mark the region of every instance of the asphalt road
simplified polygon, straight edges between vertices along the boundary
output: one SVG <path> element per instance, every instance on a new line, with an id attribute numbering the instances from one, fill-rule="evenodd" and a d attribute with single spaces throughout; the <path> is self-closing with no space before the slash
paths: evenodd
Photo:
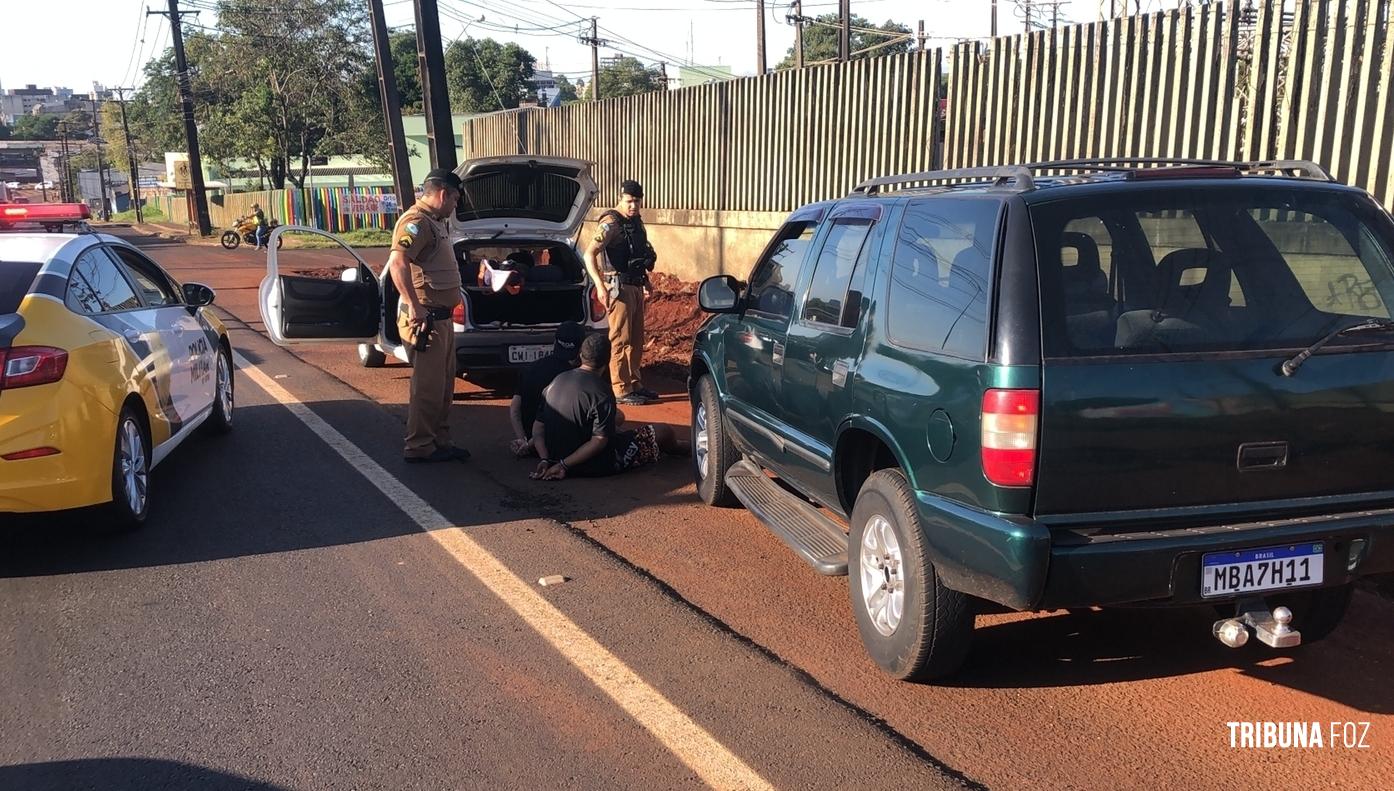
<path id="1" fill-rule="evenodd" d="M 981 615 L 968 668 L 948 686 L 916 686 L 885 680 L 859 649 L 844 579 L 818 577 L 744 512 L 708 509 L 695 499 L 686 461 L 670 458 L 646 474 L 606 481 L 533 482 L 507 453 L 506 381 L 459 382 L 451 429 L 476 453 L 469 464 L 410 468 L 399 461 L 407 368 L 358 368 L 351 346 L 275 349 L 260 335 L 254 288 L 265 270 L 261 255 L 142 239 L 148 251 L 183 280 L 211 284 L 251 370 L 240 372 L 238 429 L 226 438 L 197 439 L 155 473 L 158 508 L 148 528 L 129 536 L 94 536 L 79 523 L 32 525 L 6 536 L 0 559 L 0 678 L 0 788 L 658 787 L 716 785 L 1056 788 L 1383 788 L 1394 765 L 1394 604 L 1359 592 L 1347 622 L 1327 641 L 1280 654 L 1258 645 L 1230 651 L 1210 637 L 1208 611 L 1122 611 Z M 1226 722 L 1370 723 L 1358 748 L 1234 749 Z M 681 385 L 668 381 L 664 403 L 629 411 L 633 419 L 687 426 Z M 558 639 L 534 611 L 540 600 L 591 640 Z M 333 252 L 298 251 L 285 257 L 306 269 L 334 266 Z M 632 675 L 595 674 L 596 654 L 573 650 L 591 643 Z M 652 689 L 659 704 L 634 705 L 622 690 Z M 479 553 L 456 542 L 467 541 L 504 570 L 481 571 Z M 547 573 L 571 578 L 558 588 L 535 585 Z M 336 448 L 302 418 L 343 437 Z M 421 529 L 426 510 L 446 521 Z"/>

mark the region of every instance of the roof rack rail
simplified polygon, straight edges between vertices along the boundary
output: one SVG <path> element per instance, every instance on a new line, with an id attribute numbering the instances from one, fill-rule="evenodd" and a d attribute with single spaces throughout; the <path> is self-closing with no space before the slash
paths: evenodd
<path id="1" fill-rule="evenodd" d="M 921 172 L 871 179 L 859 184 L 851 191 L 855 194 L 875 194 L 881 187 L 917 183 L 960 181 L 980 181 L 991 180 L 995 186 L 1009 186 L 1013 191 L 1024 192 L 1034 190 L 1035 184 L 1028 167 L 1020 166 L 1007 166 L 1005 167 L 984 167 Z"/>
<path id="2" fill-rule="evenodd" d="M 1300 178 L 1332 182 L 1332 177 L 1320 166 L 1314 162 L 1306 160 L 1282 160 L 1238 161 L 1186 158 L 1084 158 L 1080 159 L 1037 162 L 1023 166 L 1033 171 L 1067 170 L 1111 172 L 1132 170 L 1139 167 L 1156 166 L 1203 167 L 1232 167 L 1244 172 L 1265 172 L 1286 175 L 1291 173 Z"/>
<path id="3" fill-rule="evenodd" d="M 877 193 L 882 187 L 920 183 L 992 181 L 994 186 L 1007 188 L 1016 192 L 1027 192 L 1036 189 L 1035 174 L 1059 171 L 1071 172 L 1122 173 L 1145 167 L 1216 167 L 1233 168 L 1243 173 L 1267 173 L 1328 182 L 1335 181 L 1324 168 L 1310 160 L 1287 160 L 1235 161 L 1183 158 L 1084 158 L 1078 159 L 1036 162 L 1017 166 L 983 167 L 919 172 L 866 180 L 854 187 L 852 194 L 870 195 Z"/>

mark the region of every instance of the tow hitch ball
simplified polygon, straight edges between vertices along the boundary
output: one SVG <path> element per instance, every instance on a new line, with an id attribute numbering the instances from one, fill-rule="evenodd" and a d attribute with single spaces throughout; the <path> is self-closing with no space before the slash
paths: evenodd
<path id="1" fill-rule="evenodd" d="M 1301 633 L 1291 627 L 1292 613 L 1287 607 L 1277 606 L 1270 612 L 1263 599 L 1240 601 L 1236 608 L 1237 612 L 1235 617 L 1217 621 L 1213 624 L 1212 633 L 1223 644 L 1232 648 L 1242 647 L 1248 642 L 1251 631 L 1263 643 L 1273 648 L 1291 648 L 1301 644 Z"/>

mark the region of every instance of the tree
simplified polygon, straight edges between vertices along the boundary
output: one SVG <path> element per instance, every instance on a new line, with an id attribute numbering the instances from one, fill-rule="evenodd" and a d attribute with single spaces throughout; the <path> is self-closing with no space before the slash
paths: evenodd
<path id="1" fill-rule="evenodd" d="M 634 95 L 667 89 L 661 73 L 657 68 L 646 67 L 635 58 L 622 56 L 600 69 L 599 74 L 600 94 L 602 98 L 612 98 Z"/>
<path id="2" fill-rule="evenodd" d="M 534 75 L 535 57 L 514 43 L 502 44 L 491 39 L 467 39 L 455 41 L 445 51 L 446 80 L 453 110 L 468 112 L 485 112 L 518 107 L 522 100 L 535 98 L 536 93 L 530 81 Z"/>
<path id="3" fill-rule="evenodd" d="M 17 140 L 52 140 L 58 137 L 56 130 L 59 119 L 56 115 L 24 115 L 17 118 L 12 131 L 13 138 Z"/>
<path id="4" fill-rule="evenodd" d="M 559 91 L 558 101 L 564 104 L 574 102 L 578 100 L 578 95 L 576 86 L 569 81 L 564 75 L 556 75 L 556 84 Z"/>
<path id="5" fill-rule="evenodd" d="M 357 0 L 278 0 L 274 13 L 267 13 L 264 3 L 247 0 L 221 0 L 218 5 L 219 31 L 215 34 L 199 32 L 187 36 L 185 43 L 201 146 L 207 160 L 225 167 L 235 161 L 250 161 L 273 187 L 303 186 L 313 156 L 359 153 L 380 164 L 388 161 L 366 15 Z M 182 114 L 171 54 L 167 51 L 162 58 L 146 67 L 149 78 L 130 107 L 134 131 L 147 145 L 159 145 L 165 150 L 184 150 Z"/>
<path id="6" fill-rule="evenodd" d="M 403 113 L 419 113 L 423 111 L 421 86 L 416 37 L 413 31 L 391 33 L 389 37 L 389 46 L 393 64 L 393 72 Z"/>
<path id="7" fill-rule="evenodd" d="M 853 59 L 908 52 L 912 49 L 912 38 L 858 54 L 858 51 L 884 43 L 896 36 L 908 36 L 911 32 L 909 27 L 889 20 L 880 26 L 874 26 L 866 19 L 853 15 L 850 22 L 852 28 L 849 43 Z M 839 54 L 840 27 L 838 15 L 834 13 L 820 16 L 804 32 L 804 63 L 809 64 L 821 61 L 835 61 Z M 790 47 L 785 57 L 775 68 L 782 69 L 792 68 L 795 63 L 794 48 Z M 866 30 L 876 30 L 881 32 L 871 33 Z"/>

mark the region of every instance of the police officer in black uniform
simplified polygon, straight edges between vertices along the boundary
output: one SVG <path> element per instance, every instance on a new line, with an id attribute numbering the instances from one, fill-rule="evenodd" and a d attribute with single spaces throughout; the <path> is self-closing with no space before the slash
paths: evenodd
<path id="1" fill-rule="evenodd" d="M 608 311 L 609 333 L 612 349 L 610 364 L 611 384 L 620 405 L 643 405 L 657 400 L 657 392 L 643 386 L 640 367 L 644 340 L 644 305 L 649 286 L 648 274 L 654 267 L 656 255 L 648 240 L 640 213 L 644 191 L 638 181 L 626 180 L 621 184 L 621 193 L 615 207 L 602 215 L 598 230 L 585 249 L 584 258 L 588 272 Z"/>

